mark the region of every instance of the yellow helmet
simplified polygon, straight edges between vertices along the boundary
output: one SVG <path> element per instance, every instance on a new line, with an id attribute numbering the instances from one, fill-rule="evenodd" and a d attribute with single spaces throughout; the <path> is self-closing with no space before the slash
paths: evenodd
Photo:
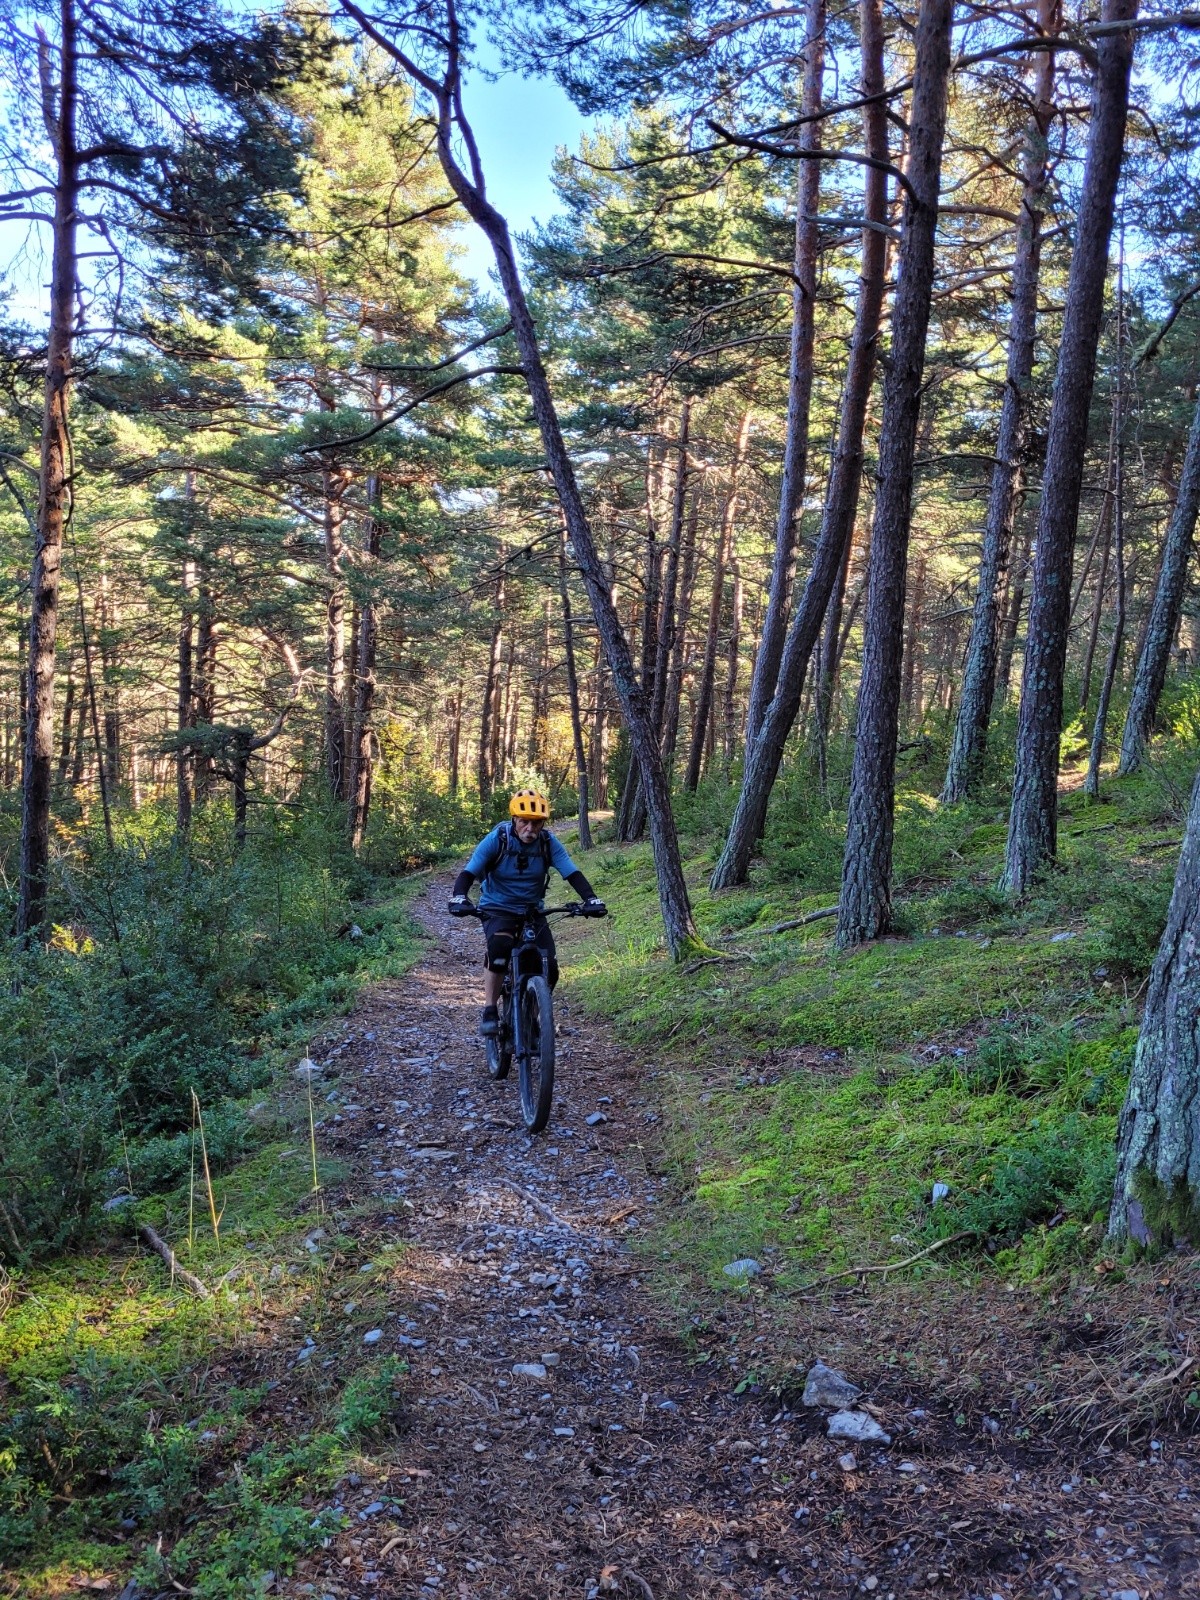
<path id="1" fill-rule="evenodd" d="M 551 814 L 550 803 L 544 795 L 532 789 L 521 789 L 512 796 L 509 805 L 509 812 L 512 817 L 548 820 Z"/>

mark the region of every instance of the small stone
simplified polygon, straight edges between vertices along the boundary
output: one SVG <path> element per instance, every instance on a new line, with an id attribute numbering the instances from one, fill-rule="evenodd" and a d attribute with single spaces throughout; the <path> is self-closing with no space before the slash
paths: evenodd
<path id="1" fill-rule="evenodd" d="M 102 1210 L 107 1213 L 111 1213 L 136 1202 L 136 1196 L 129 1194 L 115 1196 L 103 1203 Z"/>
<path id="2" fill-rule="evenodd" d="M 512 1369 L 513 1376 L 522 1377 L 539 1380 L 544 1380 L 547 1376 L 547 1369 L 541 1362 L 515 1363 Z"/>
<path id="3" fill-rule="evenodd" d="M 873 1592 L 878 1586 L 879 1579 L 872 1575 L 865 1579 L 863 1583 L 863 1588 L 869 1592 Z"/>
<path id="4" fill-rule="evenodd" d="M 907 1474 L 916 1474 L 919 1470 L 917 1464 L 911 1461 L 906 1460 L 899 1463 L 897 1470 L 902 1473 Z"/>
<path id="5" fill-rule="evenodd" d="M 309 1360 L 315 1352 L 316 1345 L 307 1345 L 297 1354 L 296 1361 L 301 1362 Z"/>
<path id="6" fill-rule="evenodd" d="M 1075 939 L 1076 935 L 1074 931 L 1062 931 L 1051 936 L 1050 942 L 1055 943 L 1064 942 Z"/>
<path id="7" fill-rule="evenodd" d="M 353 940 L 361 940 L 364 936 L 363 931 L 357 923 L 353 923 L 349 930 L 349 937 Z M 368 1040 L 373 1039 L 373 1035 L 369 1034 L 365 1036 Z"/>
<path id="8" fill-rule="evenodd" d="M 828 1437 L 836 1439 L 844 1439 L 860 1443 L 890 1444 L 891 1438 L 873 1418 L 864 1412 L 852 1410 L 840 1410 L 830 1417 L 828 1425 Z"/>
<path id="9" fill-rule="evenodd" d="M 310 1057 L 306 1056 L 300 1060 L 293 1074 L 303 1081 L 310 1080 L 320 1074 L 322 1067 Z"/>
<path id="10" fill-rule="evenodd" d="M 604 1112 L 596 1111 L 586 1117 L 585 1121 L 588 1126 L 596 1126 L 607 1123 L 609 1119 Z"/>
<path id="11" fill-rule="evenodd" d="M 802 1399 L 803 1406 L 834 1410 L 841 1410 L 853 1405 L 862 1393 L 861 1389 L 852 1383 L 841 1373 L 818 1360 L 810 1368 L 807 1374 Z"/>
<path id="12" fill-rule="evenodd" d="M 487 1444 L 484 1441 L 476 1440 L 473 1446 L 474 1453 L 484 1453 L 488 1448 Z"/>
<path id="13" fill-rule="evenodd" d="M 741 1280 L 756 1277 L 762 1273 L 762 1266 L 758 1261 L 752 1258 L 741 1258 L 725 1265 L 722 1270 L 726 1276 L 736 1280 Z"/>
<path id="14" fill-rule="evenodd" d="M 364 1520 L 376 1516 L 385 1510 L 385 1501 L 377 1500 L 372 1502 L 359 1513 L 360 1520 Z"/>
<path id="15" fill-rule="evenodd" d="M 847 1452 L 838 1456 L 838 1466 L 845 1472 L 850 1473 L 855 1471 L 857 1466 L 856 1458 L 852 1452 Z"/>
<path id="16" fill-rule="evenodd" d="M 933 1184 L 931 1196 L 931 1204 L 935 1206 L 948 1197 L 951 1191 L 949 1184 L 939 1180 Z"/>
<path id="17" fill-rule="evenodd" d="M 1001 1431 L 1001 1425 L 996 1419 L 986 1416 L 983 1420 L 983 1426 L 986 1431 L 994 1437 L 999 1435 Z"/>
<path id="18" fill-rule="evenodd" d="M 561 1357 L 558 1352 L 542 1352 L 540 1358 L 541 1363 L 547 1368 L 556 1367 L 560 1364 Z"/>
<path id="19" fill-rule="evenodd" d="M 1110 1600 L 1141 1600 L 1141 1593 L 1136 1589 L 1123 1589 L 1110 1592 Z"/>
<path id="20" fill-rule="evenodd" d="M 555 1436 L 561 1438 L 573 1438 L 575 1435 L 575 1430 L 570 1427 L 556 1427 L 553 1431 Z"/>
<path id="21" fill-rule="evenodd" d="M 366 1345 L 373 1345 L 379 1342 L 383 1336 L 383 1330 L 376 1328 L 365 1333 L 363 1337 L 363 1343 Z"/>

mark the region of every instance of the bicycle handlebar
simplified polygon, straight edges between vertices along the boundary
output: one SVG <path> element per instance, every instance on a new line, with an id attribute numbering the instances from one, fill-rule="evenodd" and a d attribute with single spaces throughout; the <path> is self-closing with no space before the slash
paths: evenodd
<path id="1" fill-rule="evenodd" d="M 559 914 L 575 917 L 595 917 L 596 913 L 588 910 L 584 902 L 575 902 L 563 906 L 544 908 L 530 905 L 519 910 L 507 911 L 501 908 L 489 908 L 483 909 L 473 903 L 465 914 L 473 916 L 482 921 L 490 915 L 507 915 L 519 918 L 528 918 L 536 916 L 549 916 Z"/>

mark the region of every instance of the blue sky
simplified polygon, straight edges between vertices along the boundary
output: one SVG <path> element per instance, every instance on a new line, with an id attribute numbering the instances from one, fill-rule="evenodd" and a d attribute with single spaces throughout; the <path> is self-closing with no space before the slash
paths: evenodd
<path id="1" fill-rule="evenodd" d="M 490 199 L 506 217 L 514 234 L 525 231 L 533 220 L 545 221 L 558 207 L 549 175 L 556 148 L 562 144 L 574 151 L 588 123 L 557 84 L 546 78 L 524 78 L 510 71 L 492 82 L 477 72 L 467 77 L 464 88 L 464 108 L 478 139 Z M 493 255 L 479 230 L 472 225 L 464 230 L 463 243 L 468 247 L 463 269 L 486 286 Z"/>

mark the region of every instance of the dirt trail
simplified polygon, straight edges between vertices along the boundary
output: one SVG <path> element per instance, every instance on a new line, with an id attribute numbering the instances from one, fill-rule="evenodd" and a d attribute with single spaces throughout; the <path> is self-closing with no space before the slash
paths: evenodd
<path id="1" fill-rule="evenodd" d="M 395 1198 L 394 1218 L 361 1223 L 364 1260 L 393 1233 L 411 1244 L 391 1273 L 379 1348 L 408 1358 L 402 1436 L 387 1449 L 388 1471 L 338 1492 L 353 1529 L 275 1592 L 350 1597 L 552 1600 L 607 1595 L 687 1600 L 929 1592 L 952 1597 L 1121 1595 L 1164 1600 L 1200 1593 L 1187 1477 L 1155 1472 L 1152 1508 L 1140 1460 L 1095 1495 L 1057 1459 L 1040 1474 L 1015 1468 L 990 1438 L 948 1448 L 918 1393 L 873 1394 L 896 1441 L 888 1452 L 832 1442 L 820 1415 L 752 1393 L 738 1397 L 724 1362 L 696 1368 L 641 1283 L 629 1242 L 667 1201 L 656 1154 L 654 1089 L 640 1065 L 560 1004 L 559 1078 L 549 1134 L 531 1142 L 519 1125 L 516 1082 L 489 1082 L 477 1038 L 479 930 L 443 915 L 444 888 L 435 882 L 418 908 L 436 940 L 413 975 L 373 990 L 327 1058 L 345 1102 L 321 1133 L 357 1170 L 340 1199 Z M 794 1351 L 801 1365 L 830 1346 Z"/>

